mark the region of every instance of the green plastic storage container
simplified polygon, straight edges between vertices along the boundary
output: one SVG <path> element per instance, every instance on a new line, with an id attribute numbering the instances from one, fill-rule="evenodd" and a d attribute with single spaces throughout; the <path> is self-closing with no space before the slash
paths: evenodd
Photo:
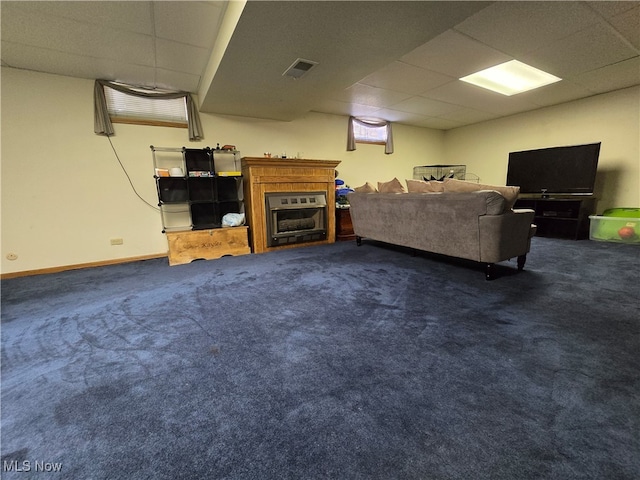
<path id="1" fill-rule="evenodd" d="M 590 215 L 590 239 L 598 241 L 603 241 L 640 244 L 640 208 L 612 208 L 604 211 L 602 216 Z"/>

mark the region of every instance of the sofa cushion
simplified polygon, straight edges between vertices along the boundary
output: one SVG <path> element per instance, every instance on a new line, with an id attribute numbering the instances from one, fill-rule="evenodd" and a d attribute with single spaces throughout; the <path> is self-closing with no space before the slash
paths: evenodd
<path id="1" fill-rule="evenodd" d="M 512 209 L 517 199 L 520 189 L 518 186 L 497 186 L 470 182 L 454 179 L 446 179 L 444 182 L 444 192 L 471 192 L 481 190 L 493 190 L 498 192 L 505 198 L 507 206 L 506 210 Z"/>
<path id="2" fill-rule="evenodd" d="M 354 191 L 362 193 L 377 193 L 377 189 L 374 185 L 369 182 L 366 182 L 365 184 L 359 187 L 354 187 Z"/>
<path id="3" fill-rule="evenodd" d="M 396 177 L 392 180 L 387 182 L 378 182 L 378 193 L 407 193 L 400 181 Z"/>
<path id="4" fill-rule="evenodd" d="M 406 179 L 407 187 L 409 193 L 425 193 L 442 192 L 444 191 L 443 182 L 433 181 L 427 181 Z"/>

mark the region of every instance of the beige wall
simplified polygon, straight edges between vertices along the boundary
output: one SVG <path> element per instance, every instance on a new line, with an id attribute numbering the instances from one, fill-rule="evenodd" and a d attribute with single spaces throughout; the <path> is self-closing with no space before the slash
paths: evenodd
<path id="1" fill-rule="evenodd" d="M 447 162 L 466 164 L 468 171 L 477 174 L 483 183 L 505 184 L 508 158 L 509 151 L 515 151 L 555 146 L 602 142 L 596 184 L 597 207 L 598 213 L 612 207 L 640 207 L 640 87 L 633 87 L 523 114 L 452 130 L 445 133 L 445 147 Z"/>
<path id="2" fill-rule="evenodd" d="M 341 160 L 339 176 L 352 186 L 372 182 L 411 178 L 414 165 L 463 163 L 485 183 L 505 183 L 507 154 L 513 150 L 598 141 L 603 141 L 601 157 L 600 210 L 606 206 L 639 206 L 639 106 L 640 88 L 634 88 L 447 132 L 394 124 L 395 154 L 386 156 L 382 146 L 359 145 L 355 152 L 346 152 L 346 117 L 312 113 L 297 121 L 284 122 L 201 114 L 206 139 L 201 142 L 188 142 L 186 129 L 139 126 L 116 124 L 112 142 L 135 188 L 148 205 L 136 196 L 116 158 L 107 138 L 93 134 L 93 81 L 3 68 L 1 80 L 1 180 L 2 274 L 165 253 L 167 248 L 158 211 L 150 146 L 200 148 L 217 144 L 235 144 L 244 156 L 259 156 L 266 151 L 293 156 L 299 152 L 306 158 Z M 110 238 L 123 238 L 124 245 L 110 246 Z M 5 256 L 14 252 L 19 258 L 10 262 Z"/>
<path id="3" fill-rule="evenodd" d="M 338 170 L 342 178 L 352 187 L 370 181 L 411 178 L 413 165 L 440 160 L 444 156 L 441 131 L 399 125 L 394 126 L 395 154 L 385 155 L 383 146 L 361 145 L 353 152 L 346 152 L 347 117 L 312 113 L 294 123 L 201 114 L 206 139 L 200 142 L 189 142 L 186 129 L 166 128 L 116 124 L 112 142 L 136 190 L 151 206 L 139 199 L 133 191 L 106 138 L 93 133 L 93 81 L 18 70 L 2 67 L 1 219 L 2 233 L 2 273 L 7 273 L 165 253 L 167 246 L 158 211 L 150 146 L 199 148 L 221 144 L 235 144 L 244 156 L 260 156 L 266 151 L 296 155 L 299 151 L 307 158 L 341 160 Z M 123 245 L 110 246 L 110 238 L 123 238 Z M 18 260 L 10 261 L 5 256 L 10 253 L 18 255 Z"/>

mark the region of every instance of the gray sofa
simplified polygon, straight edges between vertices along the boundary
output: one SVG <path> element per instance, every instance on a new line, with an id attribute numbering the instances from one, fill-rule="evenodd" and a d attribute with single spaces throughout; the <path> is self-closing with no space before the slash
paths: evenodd
<path id="1" fill-rule="evenodd" d="M 484 264 L 486 277 L 489 281 L 494 278 L 494 264 L 517 256 L 518 271 L 523 269 L 530 246 L 530 241 L 537 227 L 532 224 L 534 216 L 533 210 L 513 210 L 502 195 L 495 191 L 481 190 L 473 192 L 406 193 L 367 193 L 353 192 L 348 194 L 352 222 L 358 245 L 365 238 L 434 253 L 471 260 Z"/>

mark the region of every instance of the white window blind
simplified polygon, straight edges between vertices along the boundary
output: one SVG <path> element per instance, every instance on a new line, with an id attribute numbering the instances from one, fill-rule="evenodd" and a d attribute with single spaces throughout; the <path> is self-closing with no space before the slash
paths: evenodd
<path id="1" fill-rule="evenodd" d="M 385 146 L 385 154 L 392 154 L 394 149 L 393 147 L 392 128 L 391 122 L 383 120 L 378 120 L 358 118 L 351 116 L 349 119 L 347 134 L 347 151 L 354 151 L 356 148 L 356 143 L 361 143 L 380 144 Z"/>
<path id="2" fill-rule="evenodd" d="M 111 117 L 115 119 L 120 118 L 126 118 L 155 121 L 166 122 L 179 123 L 187 125 L 187 114 L 185 98 L 170 99 L 152 98 L 145 98 L 127 94 L 105 86 L 104 89 L 108 112 Z"/>
<path id="3" fill-rule="evenodd" d="M 387 139 L 387 126 L 371 126 L 365 125 L 357 121 L 353 121 L 353 129 L 355 141 L 367 143 L 386 143 Z"/>

